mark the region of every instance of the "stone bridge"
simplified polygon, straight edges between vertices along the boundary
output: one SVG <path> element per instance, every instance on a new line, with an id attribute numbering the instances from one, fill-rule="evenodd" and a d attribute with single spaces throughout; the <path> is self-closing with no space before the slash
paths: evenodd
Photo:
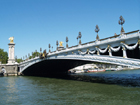
<path id="1" fill-rule="evenodd" d="M 129 66 L 133 67 L 140 68 L 140 59 L 139 61 L 140 55 L 140 34 L 139 30 L 135 30 L 137 31 L 134 31 L 126 33 L 122 33 L 119 35 L 117 35 L 103 39 L 96 38 L 96 41 L 89 42 L 87 43 L 81 44 L 81 40 L 80 39 L 79 45 L 70 47 L 67 46 L 66 48 L 59 48 L 55 51 L 53 52 L 49 51 L 43 58 L 37 57 L 30 59 L 20 63 L 19 66 L 19 71 L 24 74 L 27 75 L 41 75 L 46 74 L 52 72 L 66 72 L 67 70 L 72 68 L 83 64 L 97 62 L 101 62 L 113 64 Z M 45 54 L 44 52 L 43 56 Z"/>

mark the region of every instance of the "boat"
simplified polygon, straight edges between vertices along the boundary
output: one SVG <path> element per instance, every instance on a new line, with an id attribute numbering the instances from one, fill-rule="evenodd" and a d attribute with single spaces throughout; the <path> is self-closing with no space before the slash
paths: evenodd
<path id="1" fill-rule="evenodd" d="M 105 70 L 106 69 L 102 69 L 94 68 L 96 69 L 90 68 L 89 67 L 88 72 L 104 72 Z"/>
<path id="2" fill-rule="evenodd" d="M 71 69 L 73 70 L 68 70 L 68 73 L 74 74 L 77 73 L 84 73 L 84 70 L 76 69 Z"/>
<path id="3" fill-rule="evenodd" d="M 75 72 L 73 73 L 84 73 L 84 70 L 76 69 L 72 70 Z"/>
<path id="4" fill-rule="evenodd" d="M 122 70 L 124 69 L 120 66 L 116 67 L 118 68 L 110 68 L 104 69 L 107 71 L 115 71 Z"/>

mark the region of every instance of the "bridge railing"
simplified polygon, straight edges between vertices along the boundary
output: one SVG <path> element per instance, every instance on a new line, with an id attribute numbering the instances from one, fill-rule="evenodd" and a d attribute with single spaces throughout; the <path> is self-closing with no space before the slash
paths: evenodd
<path id="1" fill-rule="evenodd" d="M 110 39 L 116 38 L 120 36 L 120 34 L 117 34 L 119 35 L 108 37 L 103 39 L 99 39 L 99 41 L 104 41 Z M 130 34 L 139 32 L 140 30 L 135 30 L 137 31 L 133 31 L 129 32 L 123 34 L 128 35 Z M 81 45 L 85 45 L 97 42 L 95 41 L 91 41 L 86 43 L 81 44 Z M 68 49 L 79 46 L 77 45 L 69 47 L 68 48 Z"/>
<path id="2" fill-rule="evenodd" d="M 120 35 L 120 34 L 113 36 L 102 39 L 99 39 L 100 42 L 112 39 L 118 38 Z M 72 47 L 64 48 L 56 51 L 50 52 L 53 53 L 54 53 L 58 51 L 64 51 L 64 50 L 78 47 L 80 45 L 76 45 L 74 46 L 70 46 Z M 140 30 L 136 30 L 134 31 L 129 32 L 123 34 L 126 35 L 127 35 L 139 32 Z M 96 42 L 97 41 L 92 41 L 85 43 L 81 44 L 81 46 L 83 46 L 88 44 L 92 44 Z"/>

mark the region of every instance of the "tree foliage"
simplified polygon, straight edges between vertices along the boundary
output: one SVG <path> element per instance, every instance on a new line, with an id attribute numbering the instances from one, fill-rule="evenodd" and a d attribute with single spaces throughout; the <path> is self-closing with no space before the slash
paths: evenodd
<path id="1" fill-rule="evenodd" d="M 19 63 L 23 61 L 22 59 L 17 59 L 16 62 Z"/>
<path id="2" fill-rule="evenodd" d="M 34 52 L 33 51 L 32 56 L 29 57 L 29 59 L 34 58 L 37 56 L 39 56 L 40 53 L 38 52 Z"/>
<path id="3" fill-rule="evenodd" d="M 0 49 L 0 59 L 1 63 L 6 64 L 8 60 L 8 53 L 6 51 L 5 53 L 3 49 Z"/>

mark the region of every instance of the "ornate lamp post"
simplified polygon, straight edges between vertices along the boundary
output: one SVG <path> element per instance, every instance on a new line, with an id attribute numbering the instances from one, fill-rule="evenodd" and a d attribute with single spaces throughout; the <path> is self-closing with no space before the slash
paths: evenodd
<path id="1" fill-rule="evenodd" d="M 81 45 L 81 38 L 82 36 L 80 31 L 78 37 L 80 40 L 79 41 L 79 45 Z"/>
<path id="2" fill-rule="evenodd" d="M 56 41 L 57 49 L 58 51 L 58 41 Z"/>
<path id="3" fill-rule="evenodd" d="M 120 26 L 121 24 L 121 35 L 125 32 L 123 28 L 123 25 L 125 22 L 124 18 L 121 16 L 120 15 L 120 20 L 118 22 Z"/>
<path id="4" fill-rule="evenodd" d="M 68 41 L 69 41 L 67 36 L 66 39 L 66 48 L 68 48 Z"/>
<path id="5" fill-rule="evenodd" d="M 51 45 L 49 43 L 49 52 L 52 52 L 50 51 Z"/>
<path id="6" fill-rule="evenodd" d="M 98 33 L 100 29 L 99 29 L 98 25 L 96 25 L 95 32 L 97 33 L 96 40 L 97 42 L 99 39 Z"/>

